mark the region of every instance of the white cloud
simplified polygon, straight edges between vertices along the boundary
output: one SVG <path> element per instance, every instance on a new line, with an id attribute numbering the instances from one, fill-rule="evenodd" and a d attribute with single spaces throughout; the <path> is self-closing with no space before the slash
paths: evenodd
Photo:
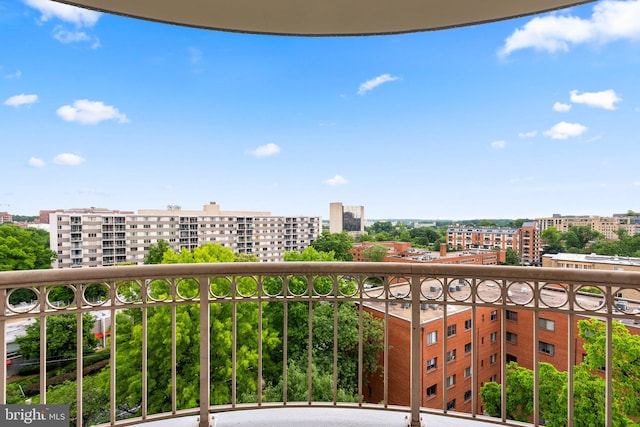
<path id="1" fill-rule="evenodd" d="M 199 64 L 202 60 L 203 54 L 201 50 L 193 47 L 189 47 L 188 49 L 189 53 L 190 61 L 193 64 Z"/>
<path id="2" fill-rule="evenodd" d="M 14 78 L 18 79 L 20 78 L 22 74 L 20 70 L 19 70 L 14 73 L 11 73 L 4 76 L 8 79 L 12 79 Z"/>
<path id="3" fill-rule="evenodd" d="M 562 121 L 558 123 L 548 130 L 543 133 L 553 139 L 567 139 L 570 137 L 575 137 L 580 135 L 586 131 L 587 127 L 577 123 L 570 123 Z"/>
<path id="4" fill-rule="evenodd" d="M 503 140 L 497 140 L 499 141 L 494 141 L 490 143 L 490 146 L 495 149 L 502 149 L 506 146 L 506 142 Z"/>
<path id="5" fill-rule="evenodd" d="M 363 95 L 367 92 L 386 82 L 395 81 L 399 79 L 398 77 L 392 76 L 389 74 L 383 74 L 365 82 L 360 85 L 357 94 L 359 95 Z"/>
<path id="6" fill-rule="evenodd" d="M 536 131 L 538 130 L 533 130 L 535 131 L 523 132 L 518 133 L 518 136 L 521 138 L 531 138 L 536 136 L 538 132 Z"/>
<path id="7" fill-rule="evenodd" d="M 577 90 L 570 91 L 570 101 L 577 104 L 584 104 L 593 107 L 601 108 L 609 110 L 615 110 L 616 106 L 615 103 L 619 102 L 623 99 L 619 98 L 613 89 L 597 92 L 586 92 L 579 94 Z"/>
<path id="8" fill-rule="evenodd" d="M 274 155 L 280 152 L 281 148 L 277 144 L 273 143 L 268 143 L 268 144 L 260 146 L 253 150 L 247 151 L 247 154 L 257 157 L 264 157 Z"/>
<path id="9" fill-rule="evenodd" d="M 640 187 L 640 181 L 636 181 L 632 184 L 635 186 L 636 186 Z"/>
<path id="10" fill-rule="evenodd" d="M 84 163 L 85 159 L 75 154 L 69 153 L 63 153 L 56 156 L 53 160 L 54 163 L 60 165 L 72 166 L 76 166 Z"/>
<path id="11" fill-rule="evenodd" d="M 28 165 L 35 168 L 40 168 L 45 166 L 45 162 L 41 159 L 35 157 L 31 157 L 28 161 Z"/>
<path id="12" fill-rule="evenodd" d="M 99 39 L 90 35 L 83 31 L 69 31 L 61 26 L 57 26 L 54 30 L 54 38 L 62 43 L 67 44 L 71 43 L 86 42 L 91 43 L 91 48 L 94 49 L 100 47 L 100 43 Z"/>
<path id="13" fill-rule="evenodd" d="M 620 1 L 607 0 L 595 4 L 592 16 L 586 19 L 570 15 L 551 14 L 541 17 L 536 17 L 514 32 L 505 40 L 505 44 L 498 52 L 500 56 L 507 56 L 517 50 L 528 48 L 551 53 L 561 51 L 566 52 L 573 46 L 585 43 L 601 45 L 621 39 L 636 40 L 640 39 L 640 0 Z"/>
<path id="14" fill-rule="evenodd" d="M 26 94 L 19 94 L 21 95 L 16 95 L 9 98 L 5 100 L 4 105 L 15 107 L 18 107 L 22 105 L 30 105 L 38 101 L 38 95 L 34 94 L 24 95 Z"/>
<path id="15" fill-rule="evenodd" d="M 324 181 L 325 184 L 330 186 L 343 185 L 347 184 L 348 182 L 349 181 L 340 175 L 338 174 L 333 177 L 329 179 Z"/>
<path id="16" fill-rule="evenodd" d="M 553 106 L 553 110 L 557 112 L 569 112 L 572 106 L 570 104 L 566 104 L 558 102 L 555 102 Z"/>
<path id="17" fill-rule="evenodd" d="M 102 121 L 109 120 L 116 120 L 120 123 L 128 123 L 129 121 L 125 114 L 120 113 L 118 109 L 112 106 L 105 105 L 102 101 L 90 101 L 86 99 L 74 101 L 73 106 L 69 105 L 65 105 L 61 107 L 56 111 L 59 117 L 66 121 L 73 122 L 78 122 L 84 124 L 96 124 Z"/>
<path id="18" fill-rule="evenodd" d="M 57 18 L 66 22 L 72 23 L 79 27 L 93 27 L 101 15 L 99 12 L 89 10 L 76 7 L 61 3 L 48 0 L 23 0 L 24 3 L 29 6 L 38 10 L 41 14 L 41 21 L 45 22 L 52 18 Z"/>

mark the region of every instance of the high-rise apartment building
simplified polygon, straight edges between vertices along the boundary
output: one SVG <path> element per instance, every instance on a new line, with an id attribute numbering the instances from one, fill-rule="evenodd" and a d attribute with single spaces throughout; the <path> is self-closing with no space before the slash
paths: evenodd
<path id="1" fill-rule="evenodd" d="M 508 249 L 516 250 L 519 254 L 521 263 L 525 265 L 539 265 L 541 262 L 541 253 L 540 228 L 537 221 L 528 221 L 523 223 L 520 228 L 498 227 L 453 226 L 447 228 L 447 247 L 451 250 L 496 250 L 505 251 Z"/>
<path id="2" fill-rule="evenodd" d="M 482 249 L 486 250 L 497 249 L 504 251 L 508 249 L 518 250 L 518 228 L 494 227 L 478 227 L 461 225 L 463 226 L 453 226 L 447 228 L 447 245 L 450 250 L 465 250 Z"/>
<path id="3" fill-rule="evenodd" d="M 184 248 L 190 250 L 208 243 L 216 243 L 230 248 L 236 253 L 256 255 L 262 262 L 283 261 L 285 251 L 302 250 L 316 240 L 321 229 L 320 216 L 274 216 L 269 212 L 221 211 L 219 205 L 212 201 L 201 210 L 183 210 L 178 206 L 171 205 L 165 210 L 140 210 L 136 213 L 93 208 L 54 211 L 49 214 L 51 237 L 51 249 L 57 252 L 58 258 L 53 268 L 109 266 L 124 263 L 142 263 L 151 245 L 166 240 L 174 251 Z"/>
<path id="4" fill-rule="evenodd" d="M 630 213 L 626 214 L 615 214 L 611 217 L 593 216 L 563 216 L 559 214 L 555 214 L 551 217 L 540 218 L 536 219 L 540 225 L 541 232 L 552 226 L 561 232 L 566 232 L 571 226 L 588 226 L 604 235 L 606 239 L 617 240 L 618 238 L 617 232 L 620 228 L 626 230 L 628 234 L 633 235 L 640 233 L 640 215 Z"/>
<path id="5" fill-rule="evenodd" d="M 345 206 L 341 203 L 335 202 L 330 204 L 330 233 L 336 233 L 345 232 L 357 235 L 364 233 L 364 206 Z"/>

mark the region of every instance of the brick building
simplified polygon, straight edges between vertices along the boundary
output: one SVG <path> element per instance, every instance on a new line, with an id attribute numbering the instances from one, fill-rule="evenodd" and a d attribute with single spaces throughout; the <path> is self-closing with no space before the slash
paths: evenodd
<path id="1" fill-rule="evenodd" d="M 448 253 L 445 244 L 441 245 L 439 253 L 420 248 L 413 248 L 410 242 L 363 242 L 354 244 L 351 250 L 354 261 L 359 262 L 367 261 L 366 252 L 375 246 L 382 246 L 388 249 L 384 261 L 389 262 L 422 263 L 461 264 L 492 265 L 497 265 L 506 261 L 506 252 L 497 250 L 472 250 Z"/>
<path id="2" fill-rule="evenodd" d="M 476 309 L 476 326 L 472 327 L 472 312 L 470 308 L 462 306 L 450 306 L 447 311 L 446 324 L 442 306 L 435 304 L 421 304 L 420 358 L 421 362 L 421 406 L 429 408 L 442 409 L 446 400 L 446 409 L 462 412 L 471 412 L 472 396 L 472 333 L 475 333 L 475 342 L 479 349 L 477 362 L 478 370 L 477 381 L 481 384 L 490 381 L 497 381 L 500 374 L 501 355 L 500 350 L 500 324 L 498 312 L 495 308 L 480 307 Z M 408 405 L 410 401 L 410 318 L 411 312 L 409 303 L 398 302 L 390 304 L 388 329 L 389 349 L 388 358 L 389 368 L 388 387 L 389 405 Z M 380 373 L 369 379 L 365 392 L 365 400 L 374 404 L 384 400 L 384 379 Z M 364 308 L 374 316 L 380 318 L 384 318 L 384 306 L 378 303 L 367 303 Z M 407 285 L 392 286 L 392 292 L 397 295 L 408 291 Z M 443 373 L 446 366 L 446 377 Z"/>
<path id="3" fill-rule="evenodd" d="M 578 321 L 593 317 L 576 315 L 572 325 L 568 315 L 562 312 L 563 293 L 547 289 L 546 303 L 560 308 L 539 312 L 536 326 L 533 311 L 513 305 L 501 310 L 494 307 L 476 307 L 474 325 L 472 308 L 454 304 L 458 295 L 465 297 L 468 287 L 463 279 L 459 285 L 449 285 L 447 298 L 449 302 L 446 316 L 442 307 L 442 296 L 435 298 L 432 304 L 421 304 L 420 315 L 421 406 L 471 413 L 474 367 L 472 363 L 472 344 L 477 346 L 477 358 L 475 362 L 477 391 L 487 382 L 501 382 L 503 343 L 505 358 L 504 363 L 515 362 L 528 369 L 533 369 L 536 352 L 539 361 L 549 363 L 561 371 L 567 371 L 569 359 L 573 365 L 581 363 L 585 355 L 582 339 L 578 335 Z M 411 303 L 400 300 L 389 305 L 388 324 L 388 405 L 408 405 L 410 401 Z M 384 378 L 380 372 L 370 379 L 364 393 L 365 401 L 378 403 L 384 400 Z M 577 305 L 596 310 L 603 305 L 603 295 L 578 291 Z M 384 303 L 364 303 L 364 309 L 379 319 L 384 319 Z M 497 287 L 478 287 L 479 299 L 488 300 L 500 295 Z M 409 295 L 407 283 L 390 286 L 390 292 L 399 298 Z M 527 295 L 532 290 L 524 284 L 521 289 L 510 287 L 508 293 L 514 300 Z M 634 301 L 624 307 L 626 311 L 640 310 L 640 302 Z M 626 324 L 631 333 L 640 335 L 640 324 Z M 569 328 L 573 328 L 573 354 L 569 357 Z M 423 295 L 439 287 L 433 287 L 423 288 Z M 482 403 L 479 398 L 477 412 L 482 413 Z"/>
<path id="4" fill-rule="evenodd" d="M 519 254 L 522 265 L 540 265 L 541 247 L 540 234 L 541 230 L 537 221 L 527 221 L 519 228 L 497 227 L 454 226 L 447 229 L 446 241 L 449 250 L 496 250 L 505 251 L 509 249 L 515 250 Z"/>

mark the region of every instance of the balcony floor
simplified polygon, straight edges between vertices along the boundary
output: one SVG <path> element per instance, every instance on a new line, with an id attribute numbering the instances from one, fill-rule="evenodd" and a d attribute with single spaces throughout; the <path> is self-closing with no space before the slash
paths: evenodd
<path id="1" fill-rule="evenodd" d="M 214 427 L 240 427 L 244 426 L 259 427 L 306 427 L 310 426 L 333 427 L 407 427 L 408 425 L 405 419 L 408 413 L 385 410 L 355 409 L 341 408 L 274 408 L 270 409 L 247 410 L 226 412 L 213 414 L 215 418 Z M 426 427 L 462 427 L 471 423 L 476 427 L 483 427 L 496 426 L 492 423 L 430 414 L 422 414 L 422 419 Z M 197 427 L 196 416 L 189 416 L 140 424 L 146 427 Z"/>

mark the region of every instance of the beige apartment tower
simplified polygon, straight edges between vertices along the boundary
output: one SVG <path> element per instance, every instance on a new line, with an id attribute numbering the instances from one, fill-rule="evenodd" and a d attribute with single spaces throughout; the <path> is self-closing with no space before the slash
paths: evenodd
<path id="1" fill-rule="evenodd" d="M 143 262 L 151 244 L 156 244 L 161 240 L 167 241 L 173 250 L 178 251 L 184 248 L 190 250 L 208 243 L 215 243 L 231 249 L 236 253 L 256 255 L 261 262 L 283 262 L 285 252 L 302 250 L 316 240 L 321 230 L 321 220 L 319 216 L 274 216 L 269 212 L 222 211 L 214 201 L 199 210 L 182 210 L 179 206 L 171 205 L 164 210 L 140 210 L 136 213 L 94 208 L 52 211 L 49 215 L 51 235 L 50 247 L 59 255 L 53 268 L 110 266 L 125 263 L 139 264 Z"/>

